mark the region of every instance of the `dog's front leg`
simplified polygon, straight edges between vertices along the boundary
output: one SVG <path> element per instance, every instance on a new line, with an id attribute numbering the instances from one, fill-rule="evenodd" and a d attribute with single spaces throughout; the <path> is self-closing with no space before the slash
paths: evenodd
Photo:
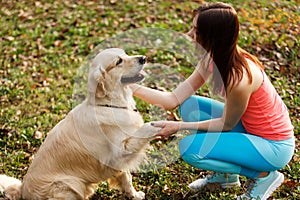
<path id="1" fill-rule="evenodd" d="M 126 138 L 123 142 L 125 152 L 126 151 L 129 153 L 137 153 L 145 147 L 151 139 L 153 139 L 157 133 L 162 129 L 160 128 L 152 126 L 150 123 L 145 123 L 144 125 L 133 134 L 132 133 L 131 137 Z"/>
<path id="2" fill-rule="evenodd" d="M 131 176 L 130 172 L 126 172 L 120 171 L 119 173 L 112 178 L 109 179 L 109 181 L 110 185 L 114 186 L 122 190 L 126 195 L 126 196 L 130 198 L 130 199 L 139 200 L 145 199 L 145 193 L 141 191 L 137 192 L 134 188 L 132 184 L 132 174 Z"/>

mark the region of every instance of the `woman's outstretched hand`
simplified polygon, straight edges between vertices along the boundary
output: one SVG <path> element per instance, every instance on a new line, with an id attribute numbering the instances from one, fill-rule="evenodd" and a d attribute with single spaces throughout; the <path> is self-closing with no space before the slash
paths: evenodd
<path id="1" fill-rule="evenodd" d="M 159 127 L 163 128 L 156 134 L 156 136 L 167 137 L 180 130 L 180 125 L 181 125 L 180 123 L 182 122 L 168 121 L 154 121 L 150 123 L 152 124 L 151 125 L 155 127 Z"/>

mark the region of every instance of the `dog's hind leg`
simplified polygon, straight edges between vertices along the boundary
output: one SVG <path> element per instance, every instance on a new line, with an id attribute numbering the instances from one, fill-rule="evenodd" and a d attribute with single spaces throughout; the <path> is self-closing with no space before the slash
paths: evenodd
<path id="1" fill-rule="evenodd" d="M 94 194 L 97 188 L 98 184 L 91 184 L 87 186 L 86 192 L 85 196 L 87 196 L 84 198 L 88 199 Z"/>
<path id="2" fill-rule="evenodd" d="M 50 200 L 83 200 L 83 198 L 82 198 L 77 194 L 71 191 L 63 191 L 61 192 L 56 194 L 51 198 L 48 199 Z"/>
<path id="3" fill-rule="evenodd" d="M 140 200 L 145 199 L 145 193 L 141 191 L 137 192 L 134 188 L 132 184 L 132 174 L 131 176 L 130 172 L 123 172 L 121 171 L 113 177 L 115 178 L 110 178 L 109 180 L 109 184 L 110 184 L 117 187 L 118 188 L 120 188 L 126 195 L 128 197 L 135 200 Z"/>
<path id="4" fill-rule="evenodd" d="M 57 177 L 53 184 L 51 185 L 50 198 L 48 199 L 55 200 L 80 200 L 87 199 L 85 195 L 86 191 L 86 186 L 81 180 L 76 177 L 68 176 L 60 176 L 62 177 Z"/>

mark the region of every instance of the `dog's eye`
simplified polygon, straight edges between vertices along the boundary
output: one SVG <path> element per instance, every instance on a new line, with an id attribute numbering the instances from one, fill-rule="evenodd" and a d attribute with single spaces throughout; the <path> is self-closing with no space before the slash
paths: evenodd
<path id="1" fill-rule="evenodd" d="M 122 57 L 121 59 L 120 57 L 116 63 L 116 65 L 118 65 L 122 63 L 123 61 Z"/>

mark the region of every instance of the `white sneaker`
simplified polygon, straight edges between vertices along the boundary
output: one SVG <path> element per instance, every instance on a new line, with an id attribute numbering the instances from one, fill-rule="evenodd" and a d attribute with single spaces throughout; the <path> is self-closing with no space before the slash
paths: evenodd
<path id="1" fill-rule="evenodd" d="M 216 174 L 206 176 L 205 178 L 196 180 L 187 186 L 192 190 L 199 190 L 203 188 L 209 183 L 218 183 L 220 184 L 222 188 L 230 188 L 241 185 L 239 180 L 238 175 L 234 174 L 214 173 Z"/>

